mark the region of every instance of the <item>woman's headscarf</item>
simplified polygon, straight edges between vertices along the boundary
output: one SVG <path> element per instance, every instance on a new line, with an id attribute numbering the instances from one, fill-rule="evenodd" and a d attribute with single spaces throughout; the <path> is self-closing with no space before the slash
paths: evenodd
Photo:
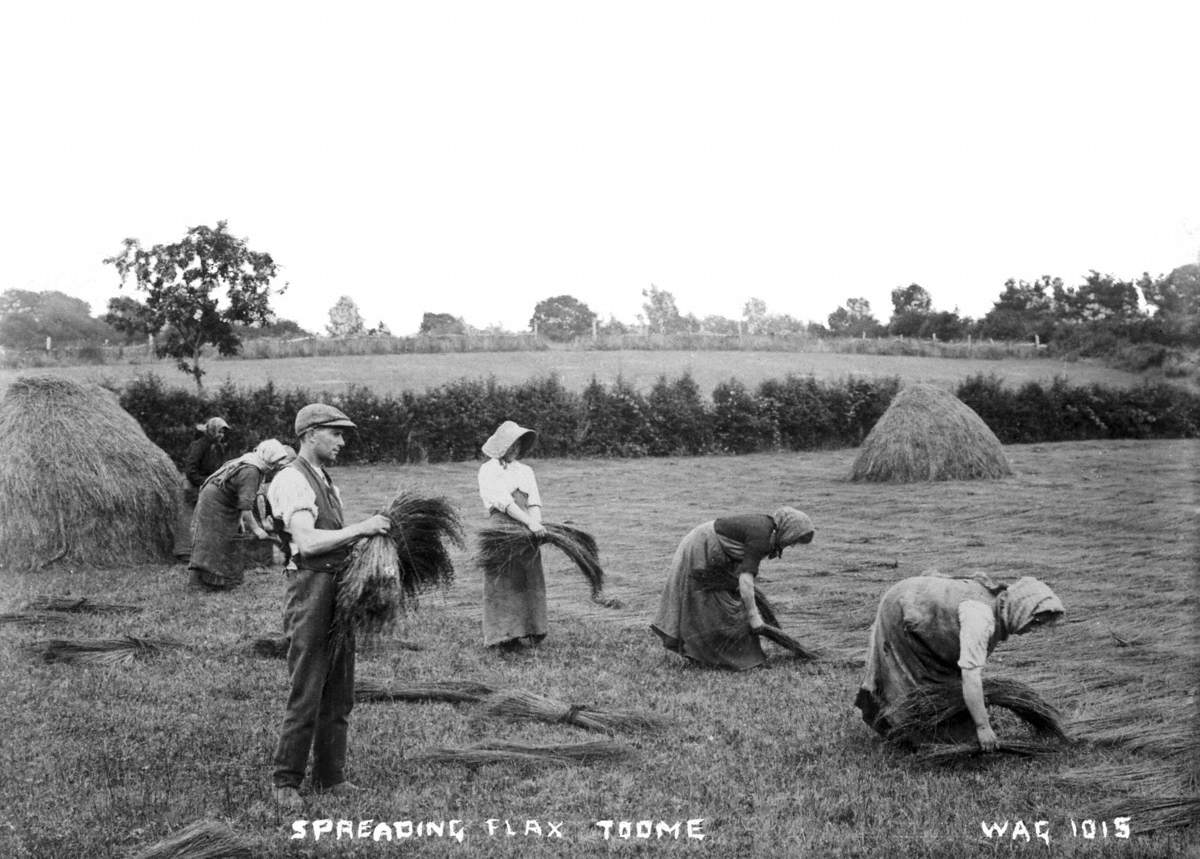
<path id="1" fill-rule="evenodd" d="M 490 458 L 500 459 L 507 453 L 514 444 L 520 444 L 517 455 L 518 459 L 524 456 L 535 442 L 537 435 L 535 430 L 522 427 L 513 421 L 505 420 L 482 446 L 481 451 Z"/>
<path id="2" fill-rule="evenodd" d="M 1032 577 L 1023 577 L 1007 587 L 1003 594 L 1002 618 L 1010 633 L 1017 634 L 1024 630 L 1038 613 L 1049 612 L 1061 616 L 1064 612 L 1064 607 L 1061 601 L 1046 584 Z"/>
<path id="3" fill-rule="evenodd" d="M 297 455 L 294 449 L 274 439 L 267 439 L 262 442 L 252 451 L 225 463 L 206 480 L 221 486 L 235 470 L 244 465 L 251 465 L 264 475 L 277 470 L 295 459 Z"/>
<path id="4" fill-rule="evenodd" d="M 222 417 L 213 417 L 196 427 L 197 431 L 201 432 L 208 437 L 212 439 L 217 439 L 222 429 L 229 429 L 229 425 Z"/>
<path id="5" fill-rule="evenodd" d="M 791 507 L 783 506 L 772 512 L 771 517 L 775 522 L 777 537 L 777 543 L 781 548 L 797 543 L 805 536 L 814 532 L 814 528 L 810 519 L 806 514 Z"/>

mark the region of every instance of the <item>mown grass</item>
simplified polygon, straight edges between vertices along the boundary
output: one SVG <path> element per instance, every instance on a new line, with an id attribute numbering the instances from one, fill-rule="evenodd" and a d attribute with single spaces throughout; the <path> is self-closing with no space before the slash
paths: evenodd
<path id="1" fill-rule="evenodd" d="M 579 703 L 653 711 L 670 722 L 666 732 L 619 734 L 637 754 L 632 761 L 562 767 L 430 765 L 411 761 L 419 750 L 492 738 L 528 743 L 579 742 L 597 737 L 578 728 L 489 717 L 480 704 L 359 703 L 352 718 L 350 768 L 365 793 L 350 801 L 318 802 L 307 819 L 466 820 L 466 842 L 429 838 L 397 843 L 290 840 L 292 819 L 269 803 L 269 764 L 286 690 L 283 662 L 251 656 L 248 641 L 280 631 L 283 583 L 277 572 L 256 572 L 232 595 L 186 595 L 182 567 L 53 571 L 6 578 L 0 612 L 16 610 L 39 593 L 72 594 L 145 607 L 137 615 L 77 615 L 42 628 L 0 625 L 0 768 L 0 855 L 16 857 L 123 857 L 202 816 L 225 818 L 263 856 L 564 856 L 661 853 L 715 856 L 971 856 L 975 855 L 1182 856 L 1199 832 L 1141 833 L 1128 840 L 1072 838 L 1070 821 L 1092 818 L 1122 798 L 1119 784 L 1061 784 L 1055 774 L 1077 767 L 1140 759 L 1126 748 L 1084 743 L 1037 762 L 1001 757 L 931 767 L 880 743 L 851 706 L 869 625 L 879 596 L 890 582 L 935 567 L 947 573 L 982 568 L 1004 579 L 1032 573 L 1052 583 L 1068 608 L 1062 627 L 1001 644 L 988 671 L 1028 682 L 1077 720 L 1116 710 L 1133 733 L 1192 716 L 1197 693 L 1196 442 L 1119 442 L 1009 447 L 1016 476 L 997 482 L 868 487 L 845 481 L 854 452 L 630 461 L 534 461 L 551 521 L 570 520 L 597 536 L 619 611 L 594 605 L 583 577 L 547 548 L 551 634 L 538 650 L 502 657 L 479 647 L 479 577 L 466 554 L 455 554 L 459 578 L 451 590 L 428 595 L 392 637 L 422 644 L 417 652 L 383 646 L 360 654 L 359 675 L 411 684 L 468 678 Z M 673 545 L 693 524 L 726 511 L 767 509 L 787 500 L 812 514 L 817 540 L 764 566 L 762 582 L 790 633 L 830 654 L 818 663 L 797 663 L 775 650 L 768 667 L 740 675 L 694 668 L 662 649 L 648 629 Z M 475 526 L 483 523 L 471 464 L 436 466 L 338 469 L 336 475 L 354 518 L 372 512 L 403 487 L 445 493 Z M 22 645 L 49 637 L 97 637 L 125 634 L 179 637 L 189 648 L 119 668 L 40 663 Z M 704 820 L 705 840 L 601 841 L 595 820 Z M 986 839 L 980 822 L 1048 820 L 1052 843 Z M 487 836 L 488 818 L 562 823 L 564 838 Z M 1146 701 L 1162 703 L 1148 718 Z"/>
<path id="2" fill-rule="evenodd" d="M 413 354 L 207 361 L 205 385 L 213 388 L 228 380 L 237 386 L 258 387 L 270 380 L 285 390 L 298 387 L 314 391 L 343 392 L 349 385 L 364 386 L 380 394 L 396 394 L 404 390 L 421 391 L 456 379 L 494 377 L 501 384 L 514 384 L 555 373 L 569 390 L 580 390 L 594 377 L 609 385 L 619 376 L 645 393 L 663 373 L 670 379 L 689 371 L 706 397 L 718 383 L 735 378 L 752 388 L 765 379 L 781 379 L 790 374 L 815 376 L 818 380 L 836 380 L 851 376 L 872 378 L 897 376 L 903 380 L 955 385 L 974 375 L 1000 374 L 1014 388 L 1028 381 L 1048 382 L 1058 375 L 1077 385 L 1094 383 L 1123 388 L 1137 383 L 1142 376 L 1088 362 L 1068 362 L 1046 358 L 990 360 L 832 353 L 677 351 L 587 351 L 555 350 L 522 352 Z M 0 387 L 5 389 L 15 378 L 25 375 L 61 375 L 80 381 L 123 383 L 151 371 L 173 387 L 192 388 L 192 379 L 176 370 L 171 361 L 152 361 L 143 363 L 64 367 L 29 370 L 0 369 Z"/>

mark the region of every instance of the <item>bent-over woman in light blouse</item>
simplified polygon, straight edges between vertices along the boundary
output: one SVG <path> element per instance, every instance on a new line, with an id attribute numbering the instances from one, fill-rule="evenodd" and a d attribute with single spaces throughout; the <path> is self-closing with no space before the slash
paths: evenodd
<path id="1" fill-rule="evenodd" d="M 484 645 L 510 649 L 526 644 L 535 644 L 545 637 L 547 630 L 545 581 L 539 546 L 532 544 L 529 550 L 516 555 L 502 569 L 485 573 L 483 607 L 483 629 Z M 520 523 L 536 535 L 543 533 L 540 493 L 533 470 L 518 460 L 525 456 L 536 440 L 536 432 L 506 420 L 482 446 L 482 451 L 488 458 L 479 469 L 478 480 L 480 495 L 486 511 L 495 524 L 505 521 Z"/>
<path id="2" fill-rule="evenodd" d="M 885 737 L 894 728 L 889 718 L 905 698 L 933 686 L 949 683 L 961 684 L 963 699 L 982 751 L 991 752 L 999 745 L 987 711 L 982 684 L 982 671 L 995 647 L 1012 635 L 1020 635 L 1057 622 L 1065 612 L 1062 602 L 1048 586 L 1034 577 L 1022 577 L 1010 586 L 994 582 L 986 573 L 976 573 L 970 577 L 954 578 L 936 575 L 912 576 L 891 586 L 882 597 L 869 636 L 865 677 L 855 700 L 865 722 Z"/>

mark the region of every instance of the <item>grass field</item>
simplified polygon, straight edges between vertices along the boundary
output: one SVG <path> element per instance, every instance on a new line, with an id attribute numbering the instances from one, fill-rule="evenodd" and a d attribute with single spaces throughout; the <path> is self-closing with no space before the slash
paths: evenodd
<path id="1" fill-rule="evenodd" d="M 1195 716 L 1198 654 L 1195 531 L 1198 445 L 1189 441 L 1035 445 L 1009 448 L 1016 476 L 1001 481 L 909 486 L 857 485 L 844 480 L 855 451 L 737 457 L 612 461 L 534 460 L 550 521 L 572 520 L 598 537 L 612 592 L 626 607 L 606 610 L 588 601 L 583 578 L 547 548 L 551 632 L 538 650 L 508 657 L 482 651 L 479 642 L 480 579 L 466 555 L 457 554 L 458 581 L 449 591 L 430 595 L 394 637 L 421 645 L 417 652 L 387 646 L 360 655 L 358 675 L 410 684 L 467 678 L 534 691 L 563 701 L 650 711 L 670 721 L 664 734 L 619 734 L 635 751 L 633 761 L 561 767 L 415 764 L 418 751 L 494 737 L 527 743 L 595 740 L 579 728 L 488 718 L 479 705 L 360 703 L 351 721 L 350 775 L 366 792 L 352 800 L 319 803 L 306 818 L 386 821 L 463 819 L 466 841 L 415 837 L 399 844 L 290 838 L 292 821 L 268 802 L 269 761 L 286 692 L 283 662 L 251 656 L 244 644 L 279 630 L 284 584 L 278 572 L 251 572 L 242 590 L 222 595 L 185 595 L 182 566 L 5 574 L 0 612 L 16 611 L 37 594 L 69 594 L 143 606 L 138 615 L 75 615 L 39 626 L 0 625 L 0 766 L 0 855 L 10 857 L 122 857 L 205 815 L 227 820 L 260 856 L 549 856 L 682 854 L 701 856 L 1180 856 L 1200 835 L 1200 828 L 1146 835 L 1134 814 L 1130 839 L 1114 837 L 1124 795 L 1117 784 L 1065 785 L 1055 777 L 1071 767 L 1138 761 L 1130 749 L 1081 743 L 1051 758 L 1031 761 L 1001 755 L 934 767 L 881 744 L 852 708 L 867 633 L 879 596 L 892 581 L 932 568 L 951 573 L 981 568 L 1004 580 L 1031 573 L 1051 583 L 1068 608 L 1064 625 L 1001 644 L 987 672 L 1031 683 L 1075 721 L 1111 712 L 1132 737 L 1147 737 Z M 828 652 L 826 660 L 799 664 L 773 648 L 769 666 L 740 675 L 699 669 L 664 651 L 648 629 L 672 549 L 693 525 L 724 512 L 768 509 L 788 501 L 812 514 L 817 539 L 763 566 L 762 582 L 789 633 Z M 336 469 L 351 519 L 367 515 L 404 486 L 444 493 L 460 506 L 473 526 L 482 522 L 471 464 Z M 187 648 L 123 667 L 42 664 L 23 645 L 48 638 L 126 634 L 178 637 Z M 703 840 L 602 840 L 596 820 L 702 821 Z M 981 821 L 1046 821 L 1051 843 L 984 837 Z M 539 821 L 544 836 L 488 834 L 486 820 Z M 1109 837 L 1083 838 L 1082 820 L 1105 820 Z M 563 838 L 547 837 L 550 820 L 560 824 Z"/>
<path id="2" fill-rule="evenodd" d="M 689 371 L 705 396 L 720 382 L 736 378 L 752 388 L 764 379 L 781 379 L 790 373 L 828 380 L 850 376 L 869 377 L 897 376 L 906 381 L 925 381 L 951 386 L 974 374 L 997 374 L 1012 386 L 1064 376 L 1074 384 L 1098 383 L 1122 388 L 1139 382 L 1140 375 L 1085 362 L 1066 362 L 1049 359 L 1015 359 L 995 360 L 813 353 L 729 351 L 555 351 L 413 354 L 210 361 L 206 363 L 206 386 L 215 388 L 227 380 L 239 386 L 257 387 L 269 380 L 286 389 L 301 387 L 314 391 L 341 392 L 350 384 L 367 387 L 379 393 L 422 390 L 456 379 L 494 376 L 500 383 L 517 383 L 555 373 L 569 390 L 580 390 L 594 377 L 609 384 L 620 375 L 644 392 L 664 373 L 671 379 Z M 122 382 L 152 371 L 170 385 L 192 389 L 191 379 L 165 360 L 145 363 L 49 368 L 42 370 L 0 370 L 0 390 L 20 376 L 48 373 L 78 380 Z"/>

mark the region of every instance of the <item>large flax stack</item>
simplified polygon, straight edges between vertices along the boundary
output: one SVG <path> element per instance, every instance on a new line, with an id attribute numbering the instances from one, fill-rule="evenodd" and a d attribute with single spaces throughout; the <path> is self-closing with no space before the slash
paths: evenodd
<path id="1" fill-rule="evenodd" d="M 852 479 L 879 482 L 908 482 L 997 478 L 1011 475 L 1011 469 L 999 440 L 978 414 L 948 392 L 930 384 L 911 384 L 899 393 L 865 439 L 852 468 Z"/>
<path id="2" fill-rule="evenodd" d="M 0 459 L 0 567 L 34 570 L 56 561 L 104 566 L 170 560 L 182 478 L 167 454 L 149 440 L 136 420 L 119 406 L 114 395 L 99 387 L 51 377 L 24 377 L 13 383 L 0 403 L 0 440 L 6 453 Z"/>

